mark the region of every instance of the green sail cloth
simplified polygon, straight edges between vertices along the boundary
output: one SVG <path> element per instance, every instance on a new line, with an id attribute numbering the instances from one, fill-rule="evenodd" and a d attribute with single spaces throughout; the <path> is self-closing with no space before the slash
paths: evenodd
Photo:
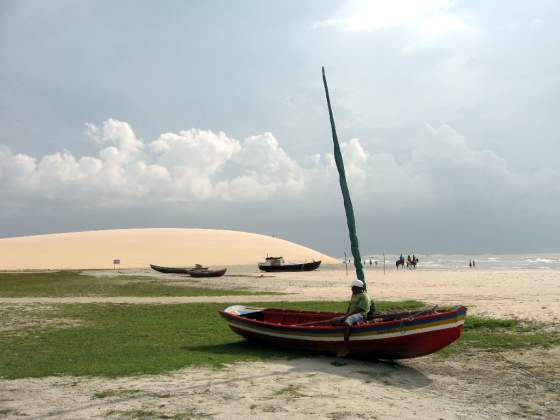
<path id="1" fill-rule="evenodd" d="M 322 69 L 322 73 L 331 125 L 334 148 L 334 156 L 339 175 L 340 184 L 344 201 L 345 210 L 351 245 L 351 251 L 353 256 L 356 273 L 358 279 L 364 282 L 364 289 L 367 289 L 362 262 L 359 250 L 358 241 L 356 230 L 354 214 L 350 194 L 346 180 L 344 165 L 342 155 L 340 149 L 333 115 L 330 100 L 324 66 Z"/>

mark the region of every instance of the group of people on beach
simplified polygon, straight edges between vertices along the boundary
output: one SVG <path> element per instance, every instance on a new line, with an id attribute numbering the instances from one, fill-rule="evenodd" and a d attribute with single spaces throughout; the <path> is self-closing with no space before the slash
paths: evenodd
<path id="1" fill-rule="evenodd" d="M 470 260 L 469 261 L 469 268 L 474 268 L 476 267 L 476 263 L 474 259 Z"/>
<path id="2" fill-rule="evenodd" d="M 374 263 L 377 268 L 378 262 L 377 260 L 373 261 L 372 258 L 369 258 L 369 264 L 370 268 Z M 366 266 L 366 262 L 365 260 L 363 265 Z"/>
<path id="3" fill-rule="evenodd" d="M 406 261 L 402 253 L 399 258 L 396 262 L 396 265 L 397 271 L 401 265 L 404 268 L 411 269 L 415 269 L 417 264 L 419 260 L 413 253 L 412 257 L 409 255 L 407 255 Z"/>
<path id="4" fill-rule="evenodd" d="M 367 259 L 363 261 L 362 266 L 365 267 L 369 264 L 369 265 L 371 268 L 374 264 L 376 268 L 380 262 L 376 259 L 369 258 L 369 260 L 367 260 Z M 349 258 L 343 262 L 346 264 L 352 264 L 352 260 Z"/>

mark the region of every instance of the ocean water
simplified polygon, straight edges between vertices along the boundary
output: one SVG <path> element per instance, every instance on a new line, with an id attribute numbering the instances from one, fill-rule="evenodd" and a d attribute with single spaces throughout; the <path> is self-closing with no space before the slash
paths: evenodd
<path id="1" fill-rule="evenodd" d="M 454 269 L 469 268 L 469 260 L 474 260 L 477 268 L 486 269 L 531 269 L 554 270 L 560 270 L 560 254 L 492 254 L 470 255 L 432 254 L 415 254 L 419 259 L 418 268 L 435 269 Z M 373 262 L 378 261 L 378 268 L 383 266 L 383 255 L 375 254 L 362 257 L 366 263 L 366 268 L 370 267 L 369 263 L 370 257 Z M 395 263 L 399 256 L 394 254 L 386 254 L 385 257 L 387 266 L 394 267 Z M 344 261 L 343 257 L 340 261 Z M 404 254 L 405 258 L 408 256 Z"/>

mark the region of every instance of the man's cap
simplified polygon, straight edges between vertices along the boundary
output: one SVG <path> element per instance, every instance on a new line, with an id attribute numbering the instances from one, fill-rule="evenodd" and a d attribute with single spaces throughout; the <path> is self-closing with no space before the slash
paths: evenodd
<path id="1" fill-rule="evenodd" d="M 354 280 L 351 286 L 352 287 L 357 287 L 362 288 L 364 287 L 364 283 L 360 280 Z"/>

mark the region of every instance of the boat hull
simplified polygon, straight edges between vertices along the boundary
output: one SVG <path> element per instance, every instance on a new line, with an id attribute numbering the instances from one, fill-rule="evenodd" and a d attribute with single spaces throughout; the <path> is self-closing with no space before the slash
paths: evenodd
<path id="1" fill-rule="evenodd" d="M 224 275 L 226 273 L 227 269 L 225 267 L 224 269 L 216 270 L 191 270 L 189 273 L 191 277 L 197 277 L 195 278 L 204 277 L 220 277 Z"/>
<path id="2" fill-rule="evenodd" d="M 463 327 L 466 311 L 465 307 L 458 307 L 451 310 L 422 316 L 416 318 L 370 323 L 353 326 L 350 338 L 350 354 L 365 355 L 382 359 L 401 359 L 419 357 L 433 353 L 447 346 L 459 338 Z M 264 342 L 277 346 L 330 353 L 339 352 L 344 340 L 344 328 L 339 326 L 320 326 L 309 327 L 261 321 L 232 313 L 227 309 L 219 312 L 234 332 L 248 339 Z M 296 311 L 284 311 L 286 316 L 295 316 Z M 305 321 L 306 317 L 302 317 L 297 322 Z M 327 314 L 331 317 L 337 314 Z M 302 311 L 298 314 L 307 314 Z"/>
<path id="3" fill-rule="evenodd" d="M 314 262 L 298 264 L 286 264 L 274 266 L 275 265 L 258 264 L 260 270 L 267 272 L 288 272 L 309 271 L 316 270 L 320 265 L 322 261 L 314 261 Z"/>
<path id="4" fill-rule="evenodd" d="M 162 273 L 171 274 L 189 274 L 194 271 L 201 270 L 208 270 L 208 268 L 200 266 L 188 267 L 167 267 L 150 264 L 150 267 L 154 270 Z M 216 271 L 222 271 L 220 270 L 213 270 Z"/>
<path id="5" fill-rule="evenodd" d="M 154 270 L 162 273 L 171 274 L 189 274 L 190 271 L 194 269 L 194 267 L 166 267 L 150 264 L 150 267 Z"/>

